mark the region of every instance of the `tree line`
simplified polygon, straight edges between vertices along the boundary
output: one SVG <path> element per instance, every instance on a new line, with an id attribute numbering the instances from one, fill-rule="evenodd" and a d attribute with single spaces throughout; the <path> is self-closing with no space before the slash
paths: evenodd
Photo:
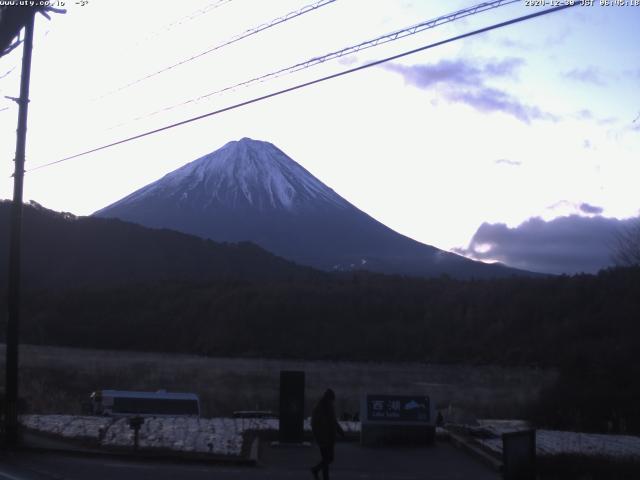
<path id="1" fill-rule="evenodd" d="M 213 356 L 276 357 L 335 360 L 452 362 L 471 364 L 531 365 L 560 368 L 561 381 L 546 393 L 534 416 L 547 425 L 595 430 L 640 431 L 640 415 L 638 411 L 640 367 L 637 356 L 637 340 L 640 334 L 640 267 L 609 269 L 593 275 L 486 280 L 420 279 L 361 272 L 296 279 L 253 281 L 241 279 L 206 282 L 161 282 L 109 288 L 86 288 L 71 290 L 30 290 L 24 294 L 22 338 L 25 343 L 95 348 L 190 353 Z"/>

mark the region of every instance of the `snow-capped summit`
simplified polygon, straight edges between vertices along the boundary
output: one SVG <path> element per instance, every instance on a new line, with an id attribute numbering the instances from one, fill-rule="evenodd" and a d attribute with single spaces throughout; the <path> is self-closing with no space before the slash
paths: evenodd
<path id="1" fill-rule="evenodd" d="M 348 207 L 348 203 L 271 143 L 244 138 L 238 141 L 232 141 L 215 151 L 187 164 L 168 174 L 160 180 L 141 189 L 110 207 L 120 207 L 154 197 L 171 196 L 177 203 L 187 203 L 198 206 L 203 209 L 216 208 L 252 208 L 262 211 L 273 209 L 293 210 L 308 207 L 318 207 L 318 202 L 325 203 L 344 208 Z"/>
<path id="2" fill-rule="evenodd" d="M 304 264 L 329 270 L 358 269 L 428 276 L 446 274 L 463 277 L 473 276 L 480 277 L 505 275 L 515 272 L 499 265 L 487 265 L 417 242 L 390 229 L 353 206 L 271 143 L 243 138 L 189 163 L 94 214 L 101 217 L 114 217 L 151 227 L 172 229 L 219 241 L 251 241 L 280 256 Z"/>

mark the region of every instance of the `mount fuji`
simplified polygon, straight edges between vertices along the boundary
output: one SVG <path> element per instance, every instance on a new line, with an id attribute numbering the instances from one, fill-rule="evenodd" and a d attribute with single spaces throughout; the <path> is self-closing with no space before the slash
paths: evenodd
<path id="1" fill-rule="evenodd" d="M 485 264 L 415 241 L 392 230 L 355 207 L 270 143 L 243 138 L 189 163 L 93 214 L 99 217 L 113 217 L 155 228 L 167 228 L 218 241 L 230 242 L 251 241 L 286 259 L 325 270 L 344 270 L 363 269 L 380 272 L 424 276 L 448 275 L 460 278 L 500 277 L 527 273 L 498 264 Z"/>

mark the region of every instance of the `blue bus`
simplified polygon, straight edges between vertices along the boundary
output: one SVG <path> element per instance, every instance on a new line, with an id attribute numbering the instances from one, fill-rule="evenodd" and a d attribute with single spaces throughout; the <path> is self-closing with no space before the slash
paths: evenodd
<path id="1" fill-rule="evenodd" d="M 193 393 L 173 393 L 164 391 L 150 392 L 107 390 L 100 390 L 91 393 L 91 410 L 94 415 L 117 416 L 188 416 L 200 417 L 200 412 L 199 396 Z"/>

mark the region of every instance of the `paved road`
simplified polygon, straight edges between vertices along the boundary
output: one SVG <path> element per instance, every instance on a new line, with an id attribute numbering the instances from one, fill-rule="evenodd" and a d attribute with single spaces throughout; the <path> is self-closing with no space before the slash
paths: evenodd
<path id="1" fill-rule="evenodd" d="M 265 444 L 261 454 L 261 461 L 258 467 L 232 466 L 145 461 L 134 461 L 126 459 L 100 458 L 58 454 L 21 452 L 0 458 L 0 480 L 148 480 L 205 480 L 240 480 L 313 479 L 308 468 L 319 459 L 315 448 L 293 447 L 273 448 Z M 497 480 L 501 477 L 497 473 L 446 443 L 439 443 L 433 448 L 366 448 L 354 443 L 339 443 L 336 450 L 336 458 L 331 477 L 336 480 L 382 480 L 386 479 L 409 480 Z"/>

